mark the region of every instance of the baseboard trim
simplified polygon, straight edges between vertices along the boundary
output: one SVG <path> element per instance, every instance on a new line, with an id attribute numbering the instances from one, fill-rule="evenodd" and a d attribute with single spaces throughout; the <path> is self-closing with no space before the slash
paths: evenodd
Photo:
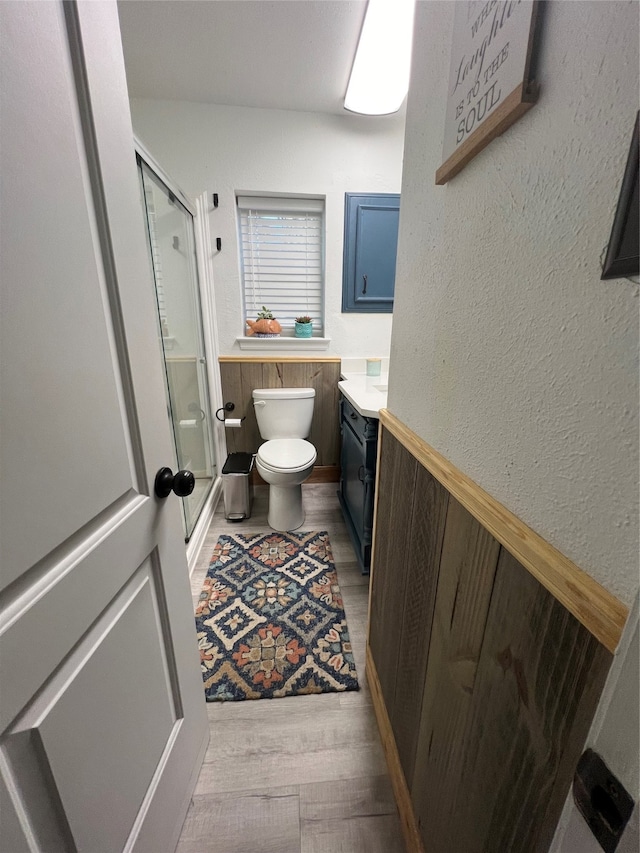
<path id="1" fill-rule="evenodd" d="M 410 794 L 401 764 L 393 732 L 384 701 L 378 676 L 369 646 L 367 642 L 365 673 L 372 697 L 372 702 L 379 730 L 398 811 L 407 853 L 426 853 L 418 829 Z"/>
<path id="2" fill-rule="evenodd" d="M 305 481 L 305 484 L 315 484 L 335 482 L 339 482 L 340 478 L 340 466 L 320 466 L 314 467 L 313 471 L 309 479 Z M 253 485 L 268 485 L 262 478 L 254 466 L 251 477 L 251 481 Z"/>
<path id="3" fill-rule="evenodd" d="M 340 482 L 340 466 L 336 465 L 332 465 L 330 466 L 321 466 L 315 467 L 310 478 L 305 482 L 312 484 L 321 483 Z"/>
<path id="4" fill-rule="evenodd" d="M 200 551 L 206 537 L 207 532 L 219 501 L 222 496 L 222 477 L 217 477 L 207 498 L 195 528 L 186 549 L 189 575 L 190 578 L 197 563 Z"/>

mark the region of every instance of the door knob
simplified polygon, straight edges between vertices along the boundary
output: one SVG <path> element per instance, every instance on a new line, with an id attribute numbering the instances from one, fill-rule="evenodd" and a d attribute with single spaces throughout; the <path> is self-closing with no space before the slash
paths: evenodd
<path id="1" fill-rule="evenodd" d="M 163 467 L 158 472 L 155 479 L 154 487 L 154 491 L 157 497 L 162 498 L 166 498 L 172 491 L 180 497 L 185 497 L 189 495 L 193 492 L 195 485 L 195 478 L 192 472 L 187 470 L 180 470 L 174 475 L 171 468 Z"/>

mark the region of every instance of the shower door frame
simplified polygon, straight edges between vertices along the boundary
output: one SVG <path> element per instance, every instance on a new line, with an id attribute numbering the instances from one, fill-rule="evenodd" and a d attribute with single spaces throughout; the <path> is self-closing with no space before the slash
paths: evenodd
<path id="1" fill-rule="evenodd" d="M 226 455 L 226 442 L 223 425 L 215 418 L 215 411 L 223 406 L 218 357 L 219 349 L 216 320 L 214 286 L 211 259 L 213 253 L 207 219 L 209 204 L 207 193 L 201 194 L 194 203 L 166 172 L 139 139 L 134 135 L 135 152 L 175 196 L 193 218 L 196 270 L 206 372 L 206 379 L 210 408 L 210 428 L 216 474 L 208 495 L 202 507 L 197 521 L 186 545 L 189 574 L 193 572 L 198 555 L 218 502 L 222 495 L 222 484 L 221 471 Z"/>

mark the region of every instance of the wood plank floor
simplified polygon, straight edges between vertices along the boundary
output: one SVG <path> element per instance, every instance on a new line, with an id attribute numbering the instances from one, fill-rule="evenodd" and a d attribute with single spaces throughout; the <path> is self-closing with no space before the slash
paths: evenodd
<path id="1" fill-rule="evenodd" d="M 211 732 L 210 743 L 180 838 L 176 853 L 401 853 L 405 849 L 364 672 L 368 582 L 360 573 L 336 497 L 337 483 L 302 486 L 306 517 L 302 530 L 327 530 L 331 541 L 355 655 L 360 691 L 291 697 L 279 699 L 207 704 Z M 229 532 L 269 532 L 267 517 L 268 488 L 256 487 L 251 519 L 240 523 L 226 522 L 221 504 L 214 517 L 192 576 L 192 589 L 195 605 L 218 534 Z"/>

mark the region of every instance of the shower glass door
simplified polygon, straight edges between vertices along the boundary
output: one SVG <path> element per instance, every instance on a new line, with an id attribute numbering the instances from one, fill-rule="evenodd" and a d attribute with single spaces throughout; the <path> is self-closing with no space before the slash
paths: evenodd
<path id="1" fill-rule="evenodd" d="M 193 493 L 182 500 L 185 541 L 189 540 L 216 475 L 212 438 L 211 418 L 196 259 L 193 214 L 138 154 L 137 158 L 155 286 L 158 311 L 158 326 L 163 346 L 168 407 L 175 443 L 177 469 L 187 469 L 193 472 L 197 482 Z"/>

